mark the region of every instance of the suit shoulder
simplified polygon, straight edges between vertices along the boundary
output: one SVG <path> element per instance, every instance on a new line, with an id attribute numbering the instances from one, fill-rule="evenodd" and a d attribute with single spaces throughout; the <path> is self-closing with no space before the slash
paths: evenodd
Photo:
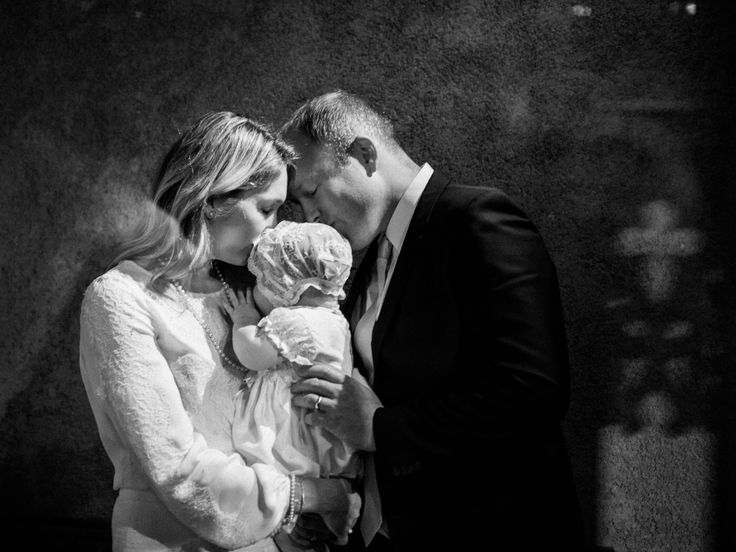
<path id="1" fill-rule="evenodd" d="M 522 210 L 508 194 L 499 188 L 491 186 L 471 186 L 451 183 L 445 189 L 437 204 L 450 216 L 455 215 L 461 216 L 470 212 L 478 210 L 482 211 L 487 210 L 512 213 L 526 217 Z"/>

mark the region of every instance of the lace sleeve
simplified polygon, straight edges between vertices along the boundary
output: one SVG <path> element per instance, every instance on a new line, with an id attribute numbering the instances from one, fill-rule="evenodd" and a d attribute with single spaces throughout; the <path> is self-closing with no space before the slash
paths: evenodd
<path id="1" fill-rule="evenodd" d="M 288 506 L 289 490 L 288 478 L 263 463 L 247 466 L 239 454 L 223 452 L 210 446 L 203 435 L 196 431 L 185 409 L 172 373 L 157 344 L 157 327 L 152 314 L 151 299 L 134 279 L 122 273 L 108 273 L 89 285 L 82 303 L 80 330 L 80 369 L 102 440 L 113 461 L 130 456 L 126 462 L 139 466 L 150 486 L 179 520 L 206 540 L 228 549 L 242 547 L 268 536 L 277 530 Z"/>
<path id="2" fill-rule="evenodd" d="M 294 309 L 284 308 L 275 308 L 258 323 L 258 335 L 265 335 L 276 348 L 281 356 L 293 363 L 303 366 L 311 366 L 314 362 L 318 352 L 313 335 L 306 320 Z"/>

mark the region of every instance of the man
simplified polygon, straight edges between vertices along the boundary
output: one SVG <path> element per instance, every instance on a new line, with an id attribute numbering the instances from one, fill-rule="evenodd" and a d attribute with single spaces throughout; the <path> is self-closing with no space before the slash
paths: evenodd
<path id="1" fill-rule="evenodd" d="M 288 192 L 301 206 L 307 220 L 330 224 L 347 237 L 355 251 L 367 249 L 343 307 L 353 327 L 355 360 L 363 376 L 346 377 L 319 365 L 306 370 L 305 379 L 293 386 L 294 404 L 312 409 L 311 423 L 325 427 L 367 454 L 363 513 L 353 546 L 367 545 L 369 550 L 583 550 L 583 539 L 577 500 L 560 423 L 568 404 L 568 357 L 555 268 L 534 225 L 501 191 L 490 187 L 457 185 L 428 165 L 417 165 L 396 142 L 390 123 L 357 96 L 338 90 L 313 99 L 298 109 L 281 131 L 299 154 Z"/>

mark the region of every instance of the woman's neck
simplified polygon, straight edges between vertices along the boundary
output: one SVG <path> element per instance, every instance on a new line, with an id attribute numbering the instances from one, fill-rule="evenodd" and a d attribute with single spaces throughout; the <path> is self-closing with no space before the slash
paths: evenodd
<path id="1" fill-rule="evenodd" d="M 203 266 L 191 272 L 189 278 L 183 280 L 182 284 L 185 288 L 194 293 L 210 293 L 218 291 L 222 288 L 222 283 L 216 276 L 211 275 L 211 265 L 208 263 Z"/>

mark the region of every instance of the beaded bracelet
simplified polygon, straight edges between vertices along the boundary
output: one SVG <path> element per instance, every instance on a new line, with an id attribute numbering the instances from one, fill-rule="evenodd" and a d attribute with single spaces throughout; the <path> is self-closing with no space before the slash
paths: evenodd
<path id="1" fill-rule="evenodd" d="M 299 489 L 298 501 L 297 505 L 296 514 L 297 517 L 302 513 L 304 504 L 304 489 L 303 480 L 300 478 L 295 480 L 297 484 Z"/>
<path id="2" fill-rule="evenodd" d="M 290 490 L 289 499 L 289 507 L 287 511 L 287 514 L 284 519 L 283 525 L 291 529 L 296 522 L 296 520 L 301 513 L 304 502 L 304 491 L 302 481 L 297 479 L 296 474 L 290 474 L 289 477 Z"/>

